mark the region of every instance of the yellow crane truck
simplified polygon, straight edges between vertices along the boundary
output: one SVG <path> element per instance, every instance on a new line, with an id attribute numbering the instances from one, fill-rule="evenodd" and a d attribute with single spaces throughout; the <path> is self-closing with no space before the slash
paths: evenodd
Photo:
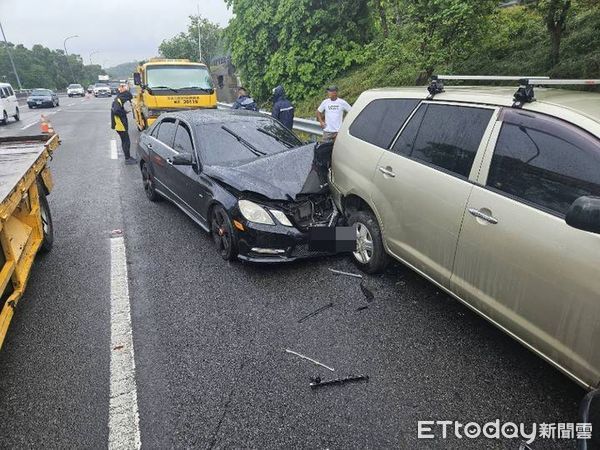
<path id="1" fill-rule="evenodd" d="M 46 197 L 53 187 L 53 181 L 47 164 L 60 142 L 57 134 L 50 136 L 46 135 L 0 138 L 0 242 L 1 246 L 0 257 L 0 292 L 1 296 L 0 327 L 0 349 L 3 342 L 15 309 L 24 292 L 37 251 L 47 252 L 51 249 L 53 241 L 53 231 L 51 215 Z"/>
<path id="2" fill-rule="evenodd" d="M 137 126 L 140 131 L 145 129 L 152 124 L 161 113 L 176 110 L 204 108 L 217 108 L 217 99 L 210 72 L 205 64 L 193 62 L 186 59 L 158 59 L 154 58 L 139 66 L 134 74 L 134 83 L 137 87 L 133 102 L 133 113 Z"/>

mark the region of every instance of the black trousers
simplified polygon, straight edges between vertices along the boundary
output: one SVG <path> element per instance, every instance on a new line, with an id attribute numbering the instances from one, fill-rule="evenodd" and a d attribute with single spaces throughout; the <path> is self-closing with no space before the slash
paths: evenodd
<path id="1" fill-rule="evenodd" d="M 128 131 L 117 131 L 117 132 L 120 137 L 122 145 L 123 152 L 125 156 L 126 160 L 130 158 L 130 139 Z"/>

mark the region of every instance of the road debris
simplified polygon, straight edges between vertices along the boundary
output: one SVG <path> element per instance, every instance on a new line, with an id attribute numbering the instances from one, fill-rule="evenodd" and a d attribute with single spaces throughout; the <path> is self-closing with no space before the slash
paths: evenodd
<path id="1" fill-rule="evenodd" d="M 334 303 L 331 302 L 306 315 L 298 320 L 298 324 L 303 322 L 307 319 L 316 315 L 325 310 L 334 306 Z"/>
<path id="2" fill-rule="evenodd" d="M 366 306 L 362 306 L 355 309 L 357 310 L 354 311 L 358 312 L 363 310 L 368 309 L 368 306 L 364 305 Z"/>
<path id="3" fill-rule="evenodd" d="M 360 288 L 362 292 L 365 297 L 366 301 L 370 303 L 371 302 L 374 300 L 374 296 L 373 292 L 366 287 L 364 283 L 365 280 L 363 279 L 360 284 Z"/>
<path id="4" fill-rule="evenodd" d="M 362 279 L 363 277 L 363 276 L 359 274 L 349 273 L 351 272 L 346 272 L 330 268 L 328 270 L 333 273 L 337 275 L 341 275 L 358 278 Z"/>
<path id="5" fill-rule="evenodd" d="M 361 375 L 356 376 L 351 376 L 330 380 L 323 381 L 319 376 L 312 378 L 310 385 L 311 388 L 315 389 L 320 387 L 338 384 L 343 384 L 353 382 L 365 381 L 368 382 L 370 376 Z"/>
<path id="6" fill-rule="evenodd" d="M 325 368 L 333 372 L 336 370 L 330 367 L 311 358 L 301 354 L 289 349 L 284 350 L 288 353 L 293 354 L 303 359 L 305 359 L 315 364 Z"/>

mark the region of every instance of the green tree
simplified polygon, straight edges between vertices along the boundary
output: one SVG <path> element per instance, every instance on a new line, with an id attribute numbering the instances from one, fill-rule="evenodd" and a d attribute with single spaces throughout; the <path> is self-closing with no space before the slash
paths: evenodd
<path id="1" fill-rule="evenodd" d="M 96 81 L 98 75 L 104 73 L 100 66 L 85 66 L 81 57 L 75 54 L 70 54 L 67 60 L 63 50 L 51 50 L 37 43 L 30 50 L 20 44 L 16 45 L 9 43 L 9 47 L 22 83 L 24 88 L 34 88 L 41 87 L 60 90 L 65 89 L 67 85 L 73 82 L 88 84 Z M 0 45 L 0 73 L 5 74 L 5 80 L 17 87 L 16 78 L 12 70 L 6 50 L 5 45 Z"/>
<path id="2" fill-rule="evenodd" d="M 480 39 L 485 33 L 490 24 L 490 19 L 498 0 L 403 0 L 404 21 L 412 28 L 417 41 L 419 59 L 418 63 L 421 73 L 417 80 L 417 84 L 421 84 L 429 78 L 437 68 L 459 63 L 468 57 L 480 43 Z"/>
<path id="3" fill-rule="evenodd" d="M 549 63 L 550 67 L 556 66 L 560 61 L 560 49 L 562 37 L 567 25 L 567 21 L 572 3 L 571 0 L 538 0 L 537 7 L 543 15 L 546 28 L 550 36 L 550 46 Z"/>
<path id="4" fill-rule="evenodd" d="M 312 90 L 320 88 L 357 62 L 363 60 L 361 48 L 369 39 L 372 33 L 372 22 L 367 0 L 227 0 L 234 14 L 227 31 L 234 63 L 240 70 L 244 83 L 249 85 L 256 97 L 263 99 L 269 98 L 271 89 L 282 83 L 292 98 L 300 99 Z"/>
<path id="5" fill-rule="evenodd" d="M 209 65 L 214 58 L 220 56 L 225 52 L 224 31 L 219 25 L 199 16 L 189 16 L 190 22 L 186 32 L 182 32 L 170 39 L 165 40 L 160 44 L 159 49 L 160 54 L 166 58 L 200 60 L 198 41 L 198 21 L 200 24 L 201 45 L 202 55 L 202 61 Z"/>

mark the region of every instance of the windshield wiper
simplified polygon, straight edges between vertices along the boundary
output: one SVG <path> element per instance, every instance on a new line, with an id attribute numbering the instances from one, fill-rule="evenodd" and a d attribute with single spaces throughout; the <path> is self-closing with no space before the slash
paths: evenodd
<path id="1" fill-rule="evenodd" d="M 252 144 L 230 129 L 224 125 L 220 127 L 222 128 L 222 129 L 230 134 L 235 138 L 241 143 L 246 146 L 249 150 L 257 156 L 264 156 L 267 154 L 266 153 L 259 150 Z"/>
<path id="2" fill-rule="evenodd" d="M 151 86 L 153 87 L 148 86 L 147 89 L 148 91 L 152 92 L 152 90 L 157 89 L 164 89 L 169 90 L 175 93 L 179 93 L 179 90 L 166 86 Z"/>
<path id="3" fill-rule="evenodd" d="M 258 131 L 262 133 L 271 137 L 277 141 L 280 142 L 289 148 L 293 148 L 294 144 L 286 140 L 281 138 L 267 130 L 263 128 L 257 128 L 257 132 Z"/>

